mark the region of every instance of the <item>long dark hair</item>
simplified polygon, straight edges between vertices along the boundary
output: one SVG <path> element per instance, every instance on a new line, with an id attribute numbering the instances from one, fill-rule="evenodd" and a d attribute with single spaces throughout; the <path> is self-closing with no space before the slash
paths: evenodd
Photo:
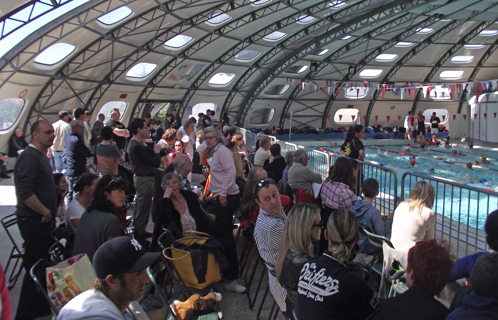
<path id="1" fill-rule="evenodd" d="M 331 181 L 334 182 L 341 182 L 349 186 L 352 191 L 356 185 L 356 180 L 353 174 L 353 167 L 349 158 L 345 157 L 339 157 L 329 171 L 329 175 L 325 182 Z"/>
<path id="2" fill-rule="evenodd" d="M 90 187 L 93 183 L 94 180 L 99 178 L 96 174 L 88 172 L 82 174 L 74 185 L 73 190 L 75 192 L 81 192 L 84 188 L 86 186 Z"/>
<path id="3" fill-rule="evenodd" d="M 254 186 L 260 181 L 257 179 L 249 179 L 251 180 L 247 180 L 242 198 L 240 208 L 242 218 L 243 217 L 248 220 L 250 213 L 257 209 L 258 206 L 255 200 L 254 191 L 253 192 Z"/>
<path id="4" fill-rule="evenodd" d="M 89 213 L 92 209 L 96 209 L 101 211 L 106 212 L 112 213 L 115 208 L 111 201 L 108 200 L 104 192 L 110 193 L 114 190 L 121 190 L 125 191 L 127 187 L 127 182 L 120 177 L 115 177 L 109 174 L 102 177 L 97 184 L 94 195 L 90 206 L 87 210 Z"/>
<path id="5" fill-rule="evenodd" d="M 56 189 L 59 183 L 61 178 L 65 176 L 61 173 L 55 173 L 53 174 L 54 182 L 56 187 Z M 57 189 L 57 202 L 58 206 L 60 206 L 63 200 L 62 193 Z"/>
<path id="6" fill-rule="evenodd" d="M 348 131 L 347 134 L 345 141 L 345 144 L 349 142 L 354 138 L 356 133 L 358 133 L 362 131 L 363 127 L 362 125 L 353 125 L 355 126 L 351 126 Z"/>

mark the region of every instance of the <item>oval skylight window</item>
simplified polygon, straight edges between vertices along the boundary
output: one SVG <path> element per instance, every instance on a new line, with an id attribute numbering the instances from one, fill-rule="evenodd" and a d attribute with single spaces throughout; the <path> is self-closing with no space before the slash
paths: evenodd
<path id="1" fill-rule="evenodd" d="M 46 65 L 53 65 L 58 63 L 64 59 L 68 56 L 75 50 L 75 46 L 70 44 L 64 43 L 57 43 L 47 48 L 37 56 L 34 60 L 34 62 L 39 64 Z"/>
<path id="2" fill-rule="evenodd" d="M 419 28 L 415 31 L 419 34 L 428 34 L 433 32 L 435 30 L 432 28 Z"/>
<path id="3" fill-rule="evenodd" d="M 119 22 L 127 17 L 132 14 L 132 10 L 126 6 L 122 6 L 96 19 L 100 22 L 105 25 L 111 25 L 115 24 Z"/>
<path id="4" fill-rule="evenodd" d="M 345 91 L 345 97 L 349 99 L 361 99 L 365 97 L 366 97 L 369 92 L 370 91 L 368 87 L 351 87 L 346 90 Z"/>
<path id="5" fill-rule="evenodd" d="M 477 35 L 482 36 L 493 36 L 497 34 L 498 34 L 498 30 L 486 30 L 482 31 Z"/>
<path id="6" fill-rule="evenodd" d="M 344 37 L 343 36 L 342 40 L 347 40 L 351 38 L 353 36 L 349 35 L 348 35 Z"/>
<path id="7" fill-rule="evenodd" d="M 474 56 L 473 55 L 469 55 L 467 56 L 464 55 L 460 56 L 455 56 L 451 58 L 451 62 L 454 63 L 461 63 L 459 64 L 469 63 L 473 61 L 474 60 Z"/>
<path id="8" fill-rule="evenodd" d="M 167 49 L 173 50 L 177 50 L 183 47 L 193 40 L 193 38 L 189 36 L 185 35 L 176 35 L 176 36 L 168 40 L 164 45 Z"/>
<path id="9" fill-rule="evenodd" d="M 398 54 L 379 54 L 375 59 L 376 61 L 381 62 L 390 62 L 396 60 L 398 58 Z"/>
<path id="10" fill-rule="evenodd" d="M 456 80 L 462 78 L 464 71 L 462 70 L 447 70 L 440 73 L 439 77 L 444 80 Z"/>
<path id="11" fill-rule="evenodd" d="M 302 15 L 304 16 L 300 16 L 297 20 L 296 18 L 296 22 L 302 24 L 306 24 L 310 23 L 315 20 L 316 20 L 316 17 L 311 16 L 307 15 Z"/>
<path id="12" fill-rule="evenodd" d="M 468 43 L 470 44 L 466 44 L 463 46 L 467 49 L 480 49 L 484 47 L 485 45 L 486 44 L 476 43 Z"/>
<path id="13" fill-rule="evenodd" d="M 210 25 L 218 25 L 231 19 L 231 16 L 225 13 L 218 13 L 211 16 L 211 17 L 207 19 L 206 23 Z"/>
<path id="14" fill-rule="evenodd" d="M 290 73 L 299 74 L 304 72 L 310 67 L 307 65 L 296 65 L 291 67 L 286 70 L 286 73 Z"/>
<path id="15" fill-rule="evenodd" d="M 257 6 L 270 2 L 272 0 L 250 0 L 250 1 L 252 5 Z"/>
<path id="16" fill-rule="evenodd" d="M 225 86 L 229 84 L 235 77 L 236 75 L 232 73 L 216 73 L 209 81 L 209 85 L 214 86 Z"/>
<path id="17" fill-rule="evenodd" d="M 366 69 L 362 71 L 361 71 L 359 75 L 360 78 L 363 78 L 370 79 L 379 77 L 382 74 L 383 70 L 381 69 Z"/>
<path id="18" fill-rule="evenodd" d="M 139 63 L 134 66 L 126 73 L 126 77 L 131 78 L 139 79 L 142 80 L 142 79 L 147 77 L 148 76 L 156 69 L 157 65 L 157 64 L 142 62 L 143 63 Z"/>
<path id="19" fill-rule="evenodd" d="M 244 50 L 235 55 L 235 60 L 237 61 L 244 62 L 248 62 L 253 60 L 261 54 L 261 52 L 252 50 Z"/>
<path id="20" fill-rule="evenodd" d="M 271 86 L 268 90 L 263 93 L 266 95 L 283 95 L 288 90 L 290 86 L 287 84 L 283 85 L 275 85 Z"/>
<path id="21" fill-rule="evenodd" d="M 344 1 L 333 1 L 329 3 L 328 2 L 328 6 L 332 8 L 332 9 L 336 9 L 341 8 L 347 5 L 348 4 Z"/>
<path id="22" fill-rule="evenodd" d="M 413 45 L 415 43 L 411 42 L 405 42 L 401 41 L 403 42 L 399 42 L 394 46 L 397 47 L 409 47 Z"/>
<path id="23" fill-rule="evenodd" d="M 321 56 L 325 54 L 331 50 L 328 49 L 321 49 L 317 50 L 315 54 L 319 56 Z"/>
<path id="24" fill-rule="evenodd" d="M 436 87 L 432 89 L 429 94 L 429 97 L 436 100 L 447 100 L 451 98 L 450 91 L 450 89 L 448 88 L 443 88 L 440 86 L 434 86 Z"/>
<path id="25" fill-rule="evenodd" d="M 283 32 L 279 31 L 274 31 L 263 38 L 264 40 L 269 41 L 277 41 L 285 37 L 287 34 Z"/>

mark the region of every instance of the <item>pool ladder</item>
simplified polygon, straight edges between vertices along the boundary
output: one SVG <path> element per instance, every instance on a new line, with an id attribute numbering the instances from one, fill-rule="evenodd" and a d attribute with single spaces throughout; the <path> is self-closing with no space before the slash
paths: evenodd
<path id="1" fill-rule="evenodd" d="M 454 133 L 453 138 L 453 139 L 457 137 L 456 136 L 459 132 L 460 134 L 460 138 L 457 143 L 456 145 L 457 147 L 459 143 L 461 140 L 461 134 L 462 134 L 460 130 L 458 130 Z M 452 139 L 451 137 L 451 133 L 450 135 L 450 145 L 451 143 Z"/>

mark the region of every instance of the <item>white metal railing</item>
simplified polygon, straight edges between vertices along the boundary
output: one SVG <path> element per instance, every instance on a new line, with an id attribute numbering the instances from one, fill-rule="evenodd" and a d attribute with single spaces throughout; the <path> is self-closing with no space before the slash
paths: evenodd
<path id="1" fill-rule="evenodd" d="M 434 186 L 436 193 L 433 209 L 437 214 L 436 229 L 436 238 L 447 240 L 452 245 L 454 253 L 459 258 L 476 252 L 490 250 L 485 240 L 484 224 L 487 217 L 490 213 L 498 209 L 498 194 L 490 189 L 484 189 L 442 179 L 433 176 L 411 172 L 405 172 L 402 177 L 401 182 L 401 200 L 407 199 L 412 186 L 418 181 L 423 180 L 427 180 Z"/>
<path id="2" fill-rule="evenodd" d="M 255 151 L 256 143 L 257 139 L 257 135 L 250 131 L 243 128 L 239 128 L 240 133 L 242 134 L 247 151 L 250 153 Z"/>

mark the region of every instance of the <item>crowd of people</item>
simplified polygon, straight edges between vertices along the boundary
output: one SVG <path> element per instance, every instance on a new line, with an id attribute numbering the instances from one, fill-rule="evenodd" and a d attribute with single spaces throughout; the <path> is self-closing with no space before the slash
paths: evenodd
<path id="1" fill-rule="evenodd" d="M 498 295 L 491 285 L 482 280 L 484 274 L 498 288 L 498 276 L 491 266 L 496 255 L 483 254 L 455 262 L 447 243 L 435 240 L 436 214 L 432 209 L 436 192 L 430 183 L 421 180 L 415 184 L 407 201 L 401 202 L 394 212 L 382 216 L 375 202 L 380 183 L 372 178 L 363 180 L 361 164 L 365 154 L 362 141 L 365 131 L 359 124 L 351 128 L 340 151 L 346 156 L 336 160 L 325 180 L 309 168 L 307 150 L 288 151 L 283 157 L 279 143 L 272 145 L 269 137 L 263 136 L 254 155 L 254 169 L 248 170 L 249 155 L 242 138 L 225 113 L 220 124 L 211 110 L 183 123 L 174 110 L 161 125 L 148 114 L 142 119 L 132 119 L 126 128 L 120 121 L 120 109 L 112 109 L 108 123 L 102 113 L 90 130 L 88 111 L 78 108 L 73 111 L 73 120 L 68 122 L 68 112 L 60 111 L 58 122 L 36 121 L 31 128 L 31 144 L 20 152 L 13 172 L 17 197 L 16 215 L 25 250 L 24 266 L 28 271 L 40 258 L 47 258 L 54 229 L 67 227 L 74 235 L 73 256 L 85 252 L 93 263 L 98 278 L 91 289 L 72 300 L 60 313 L 59 319 L 81 319 L 86 314 L 102 315 L 108 313 L 126 315 L 128 304 L 141 298 L 147 278 L 144 269 L 158 257 L 158 238 L 166 227 L 177 238 L 187 237 L 192 230 L 207 233 L 222 247 L 226 260 L 221 269 L 227 291 L 242 293 L 247 289 L 237 281 L 240 271 L 234 232 L 234 216 L 253 238 L 268 272 L 270 292 L 286 319 L 391 319 L 410 309 L 409 319 L 460 319 L 482 308 L 491 314 L 498 307 Z M 394 249 L 384 244 L 383 254 L 386 271 L 395 259 L 406 272 L 406 284 L 410 289 L 400 297 L 378 301 L 374 290 L 355 266 L 370 267 L 377 251 L 367 240 L 364 228 L 391 239 Z M 49 307 L 27 272 L 22 285 L 16 319 L 31 319 L 50 313 Z M 477 298 L 466 297 L 453 313 L 434 298 L 450 280 L 456 277 L 471 277 Z M 494 251 L 498 246 L 498 210 L 490 214 L 486 224 L 487 242 Z M 135 202 L 133 239 L 129 235 L 126 205 L 131 195 Z M 87 163 L 95 161 L 97 174 L 87 172 Z M 146 231 L 150 216 L 154 224 L 152 232 Z M 489 303 L 478 305 L 483 298 Z"/>

